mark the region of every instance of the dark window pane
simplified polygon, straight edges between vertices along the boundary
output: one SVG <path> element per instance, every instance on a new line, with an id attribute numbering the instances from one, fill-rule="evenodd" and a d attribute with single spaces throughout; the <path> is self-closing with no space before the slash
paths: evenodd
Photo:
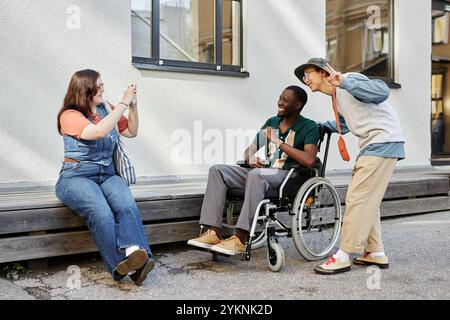
<path id="1" fill-rule="evenodd" d="M 443 81 L 444 75 L 442 74 L 435 74 L 433 75 L 432 76 L 432 98 L 435 99 L 442 98 L 443 96 Z"/>
<path id="2" fill-rule="evenodd" d="M 160 0 L 160 58 L 165 59 L 196 62 L 215 63 L 215 0 Z"/>
<path id="3" fill-rule="evenodd" d="M 431 127 L 432 149 L 432 156 L 438 156 L 443 154 L 445 149 L 448 149 L 448 145 L 444 144 L 445 140 L 444 139 L 446 130 L 445 129 L 445 122 L 443 108 L 443 100 L 438 100 L 436 101 L 432 101 L 432 118 Z M 445 150 L 446 154 L 449 151 Z"/>
<path id="4" fill-rule="evenodd" d="M 361 72 L 368 76 L 388 78 L 392 78 L 391 66 L 391 50 L 390 46 L 391 28 L 390 24 L 391 6 L 390 0 L 327 0 L 326 7 L 326 25 L 327 55 L 336 69 L 345 72 Z"/>
<path id="5" fill-rule="evenodd" d="M 443 44 L 448 44 L 449 32 L 449 19 L 450 13 L 443 14 L 445 15 L 434 17 L 433 20 L 433 43 L 436 44 L 442 43 Z"/>
<path id="6" fill-rule="evenodd" d="M 223 64 L 230 65 L 235 65 L 239 66 L 241 63 L 240 59 L 241 37 L 241 5 L 240 1 L 230 0 L 223 0 L 223 4 L 222 35 L 222 43 Z"/>
<path id="7" fill-rule="evenodd" d="M 136 57 L 143 57 L 150 58 L 152 53 L 151 44 L 151 22 L 152 24 L 151 17 L 152 0 L 131 0 L 131 15 L 132 37 L 132 55 Z"/>

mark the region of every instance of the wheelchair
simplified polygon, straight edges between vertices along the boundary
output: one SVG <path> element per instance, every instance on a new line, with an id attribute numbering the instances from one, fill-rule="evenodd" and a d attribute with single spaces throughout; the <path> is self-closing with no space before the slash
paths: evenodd
<path id="1" fill-rule="evenodd" d="M 312 261 L 326 258 L 337 243 L 340 231 L 342 220 L 341 204 L 338 193 L 329 180 L 325 178 L 325 172 L 328 155 L 331 133 L 326 133 L 326 145 L 323 162 L 317 157 L 314 168 L 306 168 L 299 165 L 291 168 L 278 190 L 269 189 L 264 199 L 257 205 L 252 224 L 246 244 L 246 251 L 235 256 L 244 261 L 250 260 L 252 250 L 261 248 L 267 244 L 267 262 L 270 270 L 277 272 L 281 271 L 285 264 L 285 253 L 277 238 L 284 237 L 292 238 L 296 249 L 305 260 Z M 233 229 L 235 219 L 242 203 L 244 195 L 242 191 L 228 190 L 227 197 L 224 227 Z M 286 211 L 290 219 L 283 221 L 277 216 Z M 221 253 L 210 251 L 213 255 L 213 259 L 217 260 L 219 256 L 227 256 Z M 319 152 L 325 137 L 321 136 L 318 146 Z M 236 164 L 246 166 L 245 162 L 240 161 Z"/>

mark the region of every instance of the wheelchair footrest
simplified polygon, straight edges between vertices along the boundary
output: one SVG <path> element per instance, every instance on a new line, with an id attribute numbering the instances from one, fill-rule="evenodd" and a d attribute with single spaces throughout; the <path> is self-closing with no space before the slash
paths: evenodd
<path id="1" fill-rule="evenodd" d="M 210 253 L 214 256 L 222 256 L 232 258 L 243 261 L 250 260 L 245 257 L 247 257 L 247 253 L 246 252 L 242 253 L 238 253 L 233 255 L 223 253 L 211 250 L 210 248 L 204 248 L 193 246 L 192 245 L 192 249 L 196 250 Z"/>

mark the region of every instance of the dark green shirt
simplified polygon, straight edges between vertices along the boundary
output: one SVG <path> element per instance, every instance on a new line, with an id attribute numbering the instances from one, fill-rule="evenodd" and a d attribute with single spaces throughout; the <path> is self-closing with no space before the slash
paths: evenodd
<path id="1" fill-rule="evenodd" d="M 320 135 L 318 127 L 315 121 L 300 116 L 297 122 L 283 133 L 279 132 L 279 125 L 281 121 L 281 117 L 276 116 L 267 120 L 256 137 L 254 141 L 258 149 L 266 146 L 266 155 L 270 162 L 270 167 L 279 168 L 285 170 L 289 170 L 293 164 L 297 164 L 293 158 L 289 157 L 272 143 L 267 146 L 268 140 L 262 133 L 265 128 L 269 126 L 277 130 L 277 134 L 280 140 L 299 150 L 304 151 L 304 145 L 311 144 L 317 145 L 320 138 Z M 274 155 L 271 158 L 271 153 Z"/>

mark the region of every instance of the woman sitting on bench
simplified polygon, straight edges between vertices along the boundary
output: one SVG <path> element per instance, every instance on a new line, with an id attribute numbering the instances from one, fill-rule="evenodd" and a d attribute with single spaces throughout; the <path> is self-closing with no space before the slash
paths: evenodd
<path id="1" fill-rule="evenodd" d="M 91 70 L 77 71 L 72 77 L 63 105 L 58 115 L 58 132 L 63 136 L 64 146 L 64 160 L 56 186 L 56 196 L 71 209 L 83 218 L 92 235 L 104 262 L 116 282 L 129 275 L 138 286 L 146 279 L 147 275 L 154 267 L 154 262 L 138 209 L 129 188 L 123 179 L 117 175 L 113 161 L 113 154 L 118 134 L 130 138 L 136 137 L 138 128 L 137 94 L 136 85 L 130 85 L 123 94 L 121 102 L 109 113 L 104 103 L 103 96 L 104 90 L 102 81 L 98 72 Z M 129 108 L 129 119 L 122 114 Z M 114 128 L 118 125 L 119 132 Z"/>

